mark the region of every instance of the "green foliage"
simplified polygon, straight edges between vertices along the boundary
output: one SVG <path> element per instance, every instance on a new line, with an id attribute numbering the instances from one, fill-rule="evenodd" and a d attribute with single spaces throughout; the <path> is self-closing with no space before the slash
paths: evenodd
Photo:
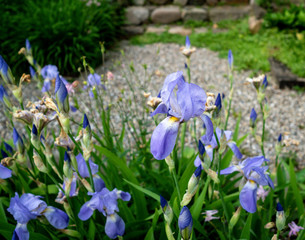
<path id="1" fill-rule="evenodd" d="M 0 26 L 1 30 L 0 40 L 1 44 L 0 54 L 6 59 L 14 72 L 22 66 L 22 71 L 28 72 L 28 68 L 22 57 L 17 55 L 18 50 L 25 45 L 25 39 L 28 38 L 33 46 L 33 54 L 35 59 L 43 66 L 49 64 L 57 65 L 62 74 L 78 74 L 77 69 L 81 63 L 81 57 L 85 55 L 94 67 L 100 64 L 102 59 L 99 46 L 99 42 L 105 42 L 107 46 L 111 46 L 117 38 L 120 32 L 120 26 L 123 21 L 123 11 L 114 0 L 102 0 L 100 6 L 94 4 L 87 6 L 86 1 L 76 0 L 62 0 L 50 1 L 42 0 L 16 1 L 1 0 L 0 4 L 2 6 L 0 10 L 1 20 Z"/>
<path id="2" fill-rule="evenodd" d="M 224 21 L 217 24 L 222 28 L 227 28 L 227 31 L 216 33 L 211 29 L 205 33 L 193 33 L 190 37 L 192 45 L 198 47 L 206 47 L 214 51 L 219 52 L 219 57 L 223 58 L 227 58 L 228 50 L 231 49 L 234 55 L 234 67 L 239 70 L 250 69 L 256 73 L 259 72 L 266 72 L 270 71 L 270 66 L 268 58 L 273 56 L 288 66 L 292 71 L 294 73 L 301 77 L 305 77 L 305 73 L 304 69 L 305 63 L 305 47 L 304 40 L 298 40 L 293 33 L 285 32 L 280 31 L 274 28 L 268 29 L 262 29 L 258 34 L 252 35 L 248 28 L 248 23 L 247 19 L 236 21 Z M 159 42 L 170 43 L 175 43 L 183 45 L 185 40 L 183 36 L 170 34 L 166 32 L 161 34 L 148 33 L 131 39 L 131 44 L 150 44 Z"/>
<path id="3" fill-rule="evenodd" d="M 266 26 L 269 27 L 277 27 L 280 29 L 287 29 L 289 30 L 294 29 L 301 30 L 305 30 L 305 10 L 304 6 L 300 5 L 300 6 L 295 5 L 291 5 L 290 8 L 286 9 L 281 12 L 269 12 L 265 17 Z"/>

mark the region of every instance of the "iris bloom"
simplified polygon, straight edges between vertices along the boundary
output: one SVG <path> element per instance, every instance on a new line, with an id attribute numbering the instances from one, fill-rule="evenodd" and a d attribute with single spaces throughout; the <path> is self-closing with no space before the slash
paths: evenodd
<path id="1" fill-rule="evenodd" d="M 272 188 L 274 188 L 273 182 L 269 176 L 266 172 L 268 168 L 267 166 L 260 166 L 266 161 L 270 161 L 261 156 L 257 156 L 259 157 L 248 158 L 241 162 L 237 165 L 234 165 L 220 171 L 220 175 L 225 175 L 230 174 L 236 171 L 242 172 L 244 176 L 247 181 L 240 193 L 239 197 L 241 206 L 247 211 L 251 213 L 256 212 L 257 208 L 257 185 L 261 185 L 264 186 L 268 185 Z"/>
<path id="2" fill-rule="evenodd" d="M 94 96 L 93 90 L 98 86 L 102 86 L 105 90 L 105 88 L 103 84 L 101 84 L 101 76 L 95 73 L 94 74 L 90 74 L 88 75 L 86 85 L 85 84 L 84 89 L 86 89 L 90 87 L 89 95 L 92 99 Z"/>
<path id="3" fill-rule="evenodd" d="M 242 155 L 239 149 L 236 144 L 232 139 L 231 141 L 232 136 L 232 132 L 230 131 L 222 131 L 218 128 L 216 128 L 216 134 L 219 142 L 222 143 L 221 139 L 224 138 L 225 138 L 225 142 L 228 147 L 232 150 L 235 156 L 239 159 L 243 158 L 242 157 Z M 206 152 L 212 162 L 213 158 L 213 149 L 217 148 L 218 146 L 216 138 L 214 133 L 210 141 L 208 138 L 210 138 L 206 135 L 202 136 L 201 139 L 201 140 L 205 147 Z M 195 166 L 199 166 L 198 158 L 197 160 L 196 158 L 197 162 L 195 160 Z"/>
<path id="4" fill-rule="evenodd" d="M 304 229 L 303 227 L 299 226 L 298 227 L 294 221 L 292 221 L 292 222 L 288 224 L 289 228 L 290 228 L 289 237 L 291 237 L 293 235 L 297 236 L 297 235 L 299 231 Z"/>
<path id="5" fill-rule="evenodd" d="M 41 70 L 41 74 L 44 79 L 44 86 L 43 84 L 42 92 L 46 92 L 50 90 L 51 86 L 51 82 L 54 78 L 55 80 L 58 74 L 59 74 L 57 66 L 53 65 L 45 65 Z"/>
<path id="6" fill-rule="evenodd" d="M 151 139 L 151 152 L 156 159 L 161 160 L 167 157 L 172 151 L 174 147 L 178 133 L 179 127 L 182 122 L 185 122 L 192 118 L 201 116 L 205 109 L 206 95 L 203 89 L 196 85 L 191 83 L 186 83 L 184 79 L 181 71 L 174 73 L 167 76 L 161 91 L 161 97 L 162 101 L 151 115 L 152 116 L 162 113 L 163 114 L 167 114 L 167 118 L 160 122 L 153 132 Z M 174 90 L 177 85 L 177 90 L 175 94 Z M 211 120 L 204 117 L 205 121 Z"/>
<path id="7" fill-rule="evenodd" d="M 35 219 L 38 217 L 44 216 L 49 222 L 53 226 L 58 229 L 63 229 L 67 227 L 69 222 L 69 218 L 67 214 L 61 210 L 48 205 L 40 199 L 42 197 L 27 193 L 23 194 L 19 199 L 18 193 L 15 193 L 15 197 L 11 198 L 10 206 L 7 210 L 12 214 L 14 218 L 17 222 L 17 225 L 14 232 L 13 239 L 28 240 L 29 238 L 29 233 L 27 229 L 27 224 L 30 220 Z"/>
<path id="8" fill-rule="evenodd" d="M 101 192 L 89 193 L 93 197 L 81 207 L 78 217 L 83 221 L 88 220 L 96 209 L 103 214 L 106 218 L 105 232 L 109 238 L 114 239 L 118 237 L 123 235 L 125 231 L 125 224 L 123 220 L 117 213 L 119 210 L 118 206 L 117 199 L 121 199 L 124 201 L 129 201 L 131 197 L 128 192 L 123 192 L 119 190 L 115 189 L 113 191 L 109 191 L 107 188 L 103 188 Z"/>

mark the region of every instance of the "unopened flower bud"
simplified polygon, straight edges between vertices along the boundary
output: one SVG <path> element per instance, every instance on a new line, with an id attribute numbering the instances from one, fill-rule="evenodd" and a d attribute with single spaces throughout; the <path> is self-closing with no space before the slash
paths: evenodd
<path id="1" fill-rule="evenodd" d="M 191 177 L 188 183 L 188 187 L 185 194 L 184 195 L 182 200 L 180 204 L 181 206 L 185 206 L 191 201 L 192 197 L 196 194 L 198 187 L 198 185 L 201 173 L 201 164 L 195 171 Z"/>
<path id="2" fill-rule="evenodd" d="M 283 228 L 284 230 L 286 219 L 285 215 L 284 210 L 280 203 L 278 201 L 276 209 L 277 210 L 276 217 L 276 226 L 279 231 L 281 231 Z"/>
<path id="3" fill-rule="evenodd" d="M 275 227 L 275 223 L 274 222 L 270 222 L 268 223 L 263 227 L 266 229 L 270 229 L 274 227 Z"/>
<path id="4" fill-rule="evenodd" d="M 71 165 L 71 160 L 69 155 L 66 151 L 65 153 L 64 160 L 63 171 L 65 176 L 69 179 L 71 179 L 73 175 L 73 173 Z"/>
<path id="5" fill-rule="evenodd" d="M 166 200 L 160 195 L 160 202 L 161 206 L 164 216 L 166 222 L 170 225 L 172 221 L 173 217 L 173 211 L 172 209 Z"/>
<path id="6" fill-rule="evenodd" d="M 192 231 L 193 222 L 191 214 L 189 210 L 186 206 L 184 206 L 181 211 L 178 220 L 178 224 L 182 238 L 183 240 L 187 240 L 190 239 L 190 238 Z"/>
<path id="7" fill-rule="evenodd" d="M 232 229 L 233 229 L 236 224 L 238 221 L 240 216 L 241 210 L 241 206 L 238 207 L 238 208 L 231 218 L 229 224 L 229 228 Z"/>
<path id="8" fill-rule="evenodd" d="M 34 162 L 36 166 L 40 172 L 47 173 L 49 172 L 48 169 L 43 162 L 43 161 L 40 156 L 36 151 L 34 151 L 34 155 L 33 156 Z"/>
<path id="9" fill-rule="evenodd" d="M 67 113 L 65 114 L 69 113 L 69 99 L 68 92 L 65 85 L 61 79 L 59 75 L 57 75 L 55 83 L 55 94 L 57 102 L 58 107 L 60 111 L 60 112 Z"/>
<path id="10" fill-rule="evenodd" d="M 175 170 L 175 164 L 173 160 L 170 156 L 169 156 L 165 158 L 165 161 L 169 168 L 169 170 L 171 173 L 174 168 Z"/>
<path id="11" fill-rule="evenodd" d="M 207 173 L 216 184 L 218 184 L 220 182 L 218 176 L 216 172 L 210 169 L 208 169 Z"/>
<path id="12" fill-rule="evenodd" d="M 40 148 L 40 137 L 39 137 L 37 129 L 35 125 L 33 124 L 32 130 L 31 133 L 31 142 L 35 148 L 39 150 Z"/>

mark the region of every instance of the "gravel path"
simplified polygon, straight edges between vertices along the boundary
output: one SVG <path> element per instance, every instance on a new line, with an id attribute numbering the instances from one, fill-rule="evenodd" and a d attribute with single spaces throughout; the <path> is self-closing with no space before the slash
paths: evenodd
<path id="1" fill-rule="evenodd" d="M 145 109 L 139 110 L 138 106 L 147 101 L 142 95 L 143 91 L 150 92 L 152 96 L 156 96 L 161 88 L 166 75 L 181 70 L 185 71 L 184 68 L 185 57 L 179 51 L 180 46 L 176 44 L 159 44 L 147 45 L 143 47 L 129 45 L 127 41 L 123 41 L 120 45 L 120 50 L 124 50 L 124 54 L 119 50 L 106 53 L 106 63 L 95 71 L 100 74 L 106 74 L 107 71 L 111 71 L 114 75 L 114 79 L 109 81 L 106 85 L 107 91 L 105 101 L 112 104 L 115 113 L 114 118 L 115 125 L 120 130 L 120 115 L 129 107 L 130 120 L 134 118 L 133 114 L 144 114 Z M 305 94 L 300 94 L 289 89 L 281 90 L 274 83 L 270 75 L 268 75 L 269 85 L 266 91 L 266 95 L 270 109 L 270 114 L 266 124 L 266 138 L 265 149 L 266 155 L 270 160 L 275 160 L 275 144 L 280 133 L 290 132 L 289 137 L 299 141 L 299 146 L 292 145 L 283 149 L 287 154 L 291 152 L 291 157 L 295 153 L 298 161 L 301 165 L 305 166 L 305 123 L 304 119 L 305 101 Z M 218 53 L 202 48 L 200 48 L 191 57 L 191 61 L 192 82 L 201 86 L 206 92 L 223 93 L 227 96 L 229 95 L 229 82 L 226 77 L 227 71 L 227 60 L 218 58 Z M 233 131 L 236 123 L 236 113 L 242 112 L 242 117 L 240 125 L 240 137 L 249 131 L 249 117 L 252 106 L 259 113 L 259 106 L 256 99 L 256 93 L 252 86 L 244 84 L 246 78 L 250 76 L 251 71 L 242 71 L 240 72 L 234 72 L 234 93 L 232 107 L 232 116 L 229 122 L 228 129 Z M 259 145 L 257 144 L 252 136 L 248 136 L 241 146 L 242 151 L 250 155 L 257 155 L 261 154 Z M 77 98 L 82 100 L 81 106 L 89 106 L 91 100 L 88 96 L 87 92 L 81 92 Z M 35 93 L 29 86 L 25 91 L 24 95 L 29 96 L 40 95 Z M 77 113 L 73 115 L 74 120 L 81 121 L 81 115 Z M 88 107 L 85 111 L 97 116 L 97 113 Z M 136 94 L 134 99 L 129 87 L 132 86 Z M 154 124 L 147 126 L 147 132 L 153 130 Z M 132 99 L 131 103 L 120 101 L 120 99 Z M 260 120 L 257 127 L 260 133 L 262 124 Z M 132 64 L 135 72 L 130 74 L 130 65 Z M 4 128 L 4 122 L 1 116 L 0 123 Z M 153 123 L 150 118 L 146 117 L 147 122 Z M 146 64 L 147 68 L 146 73 L 142 64 Z M 5 136 L 3 129 L 0 135 Z M 132 134 L 131 130 L 128 134 Z"/>

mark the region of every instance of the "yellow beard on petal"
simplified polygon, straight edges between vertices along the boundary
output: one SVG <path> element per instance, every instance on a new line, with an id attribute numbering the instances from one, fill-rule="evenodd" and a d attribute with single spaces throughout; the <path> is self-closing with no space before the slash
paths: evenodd
<path id="1" fill-rule="evenodd" d="M 180 119 L 173 116 L 171 117 L 170 117 L 169 121 L 172 122 L 178 122 L 179 120 Z"/>

